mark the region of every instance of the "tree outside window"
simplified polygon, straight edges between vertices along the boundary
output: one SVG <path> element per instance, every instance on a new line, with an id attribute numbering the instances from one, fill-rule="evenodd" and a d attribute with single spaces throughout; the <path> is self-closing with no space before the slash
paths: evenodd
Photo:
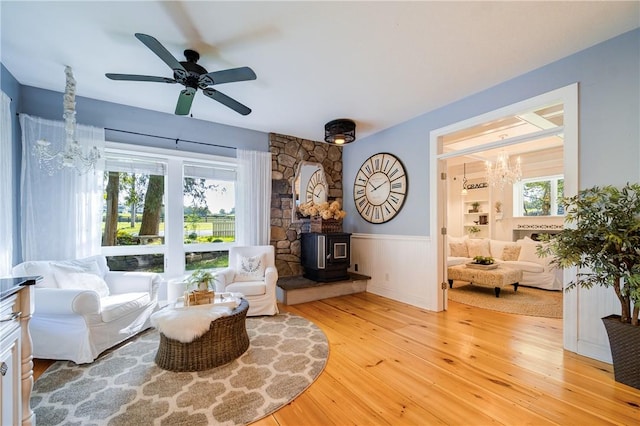
<path id="1" fill-rule="evenodd" d="M 548 177 L 523 180 L 518 184 L 514 186 L 514 210 L 516 216 L 558 216 L 564 214 L 560 201 L 564 192 L 564 181 L 563 176 L 554 176 Z"/>
<path id="2" fill-rule="evenodd" d="M 161 153 L 146 156 L 136 152 L 119 149 L 106 154 L 104 205 L 102 219 L 102 253 L 106 255 L 110 270 L 163 272 L 174 276 L 193 269 L 225 267 L 228 263 L 228 247 L 235 242 L 235 164 L 218 161 L 197 161 L 172 154 L 168 156 Z M 184 229 L 182 240 L 175 238 L 177 229 Z M 182 179 L 181 188 L 167 184 Z M 176 208 L 181 209 L 184 215 L 175 215 Z M 167 217 L 167 206 L 171 206 L 171 216 Z M 184 258 L 183 263 L 175 259 Z"/>

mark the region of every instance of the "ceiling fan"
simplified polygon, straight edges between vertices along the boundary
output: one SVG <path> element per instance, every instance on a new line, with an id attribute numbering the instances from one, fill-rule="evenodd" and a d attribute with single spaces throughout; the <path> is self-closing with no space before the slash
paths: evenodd
<path id="1" fill-rule="evenodd" d="M 154 37 L 137 32 L 135 36 L 169 66 L 173 71 L 173 78 L 142 75 L 105 73 L 106 77 L 113 80 L 142 81 L 150 82 L 179 83 L 185 86 L 179 96 L 175 111 L 176 115 L 188 115 L 198 87 L 203 91 L 204 95 L 217 101 L 243 115 L 251 114 L 251 109 L 228 96 L 210 87 L 219 84 L 257 79 L 256 75 L 250 67 L 243 67 L 211 72 L 196 63 L 200 56 L 198 52 L 188 49 L 183 52 L 187 61 L 179 61 Z"/>

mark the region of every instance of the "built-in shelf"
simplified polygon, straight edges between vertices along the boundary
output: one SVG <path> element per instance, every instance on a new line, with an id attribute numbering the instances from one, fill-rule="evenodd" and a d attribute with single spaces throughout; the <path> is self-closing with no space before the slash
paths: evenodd
<path id="1" fill-rule="evenodd" d="M 474 200 L 464 200 L 462 207 L 462 220 L 464 233 L 470 235 L 468 230 L 472 227 L 478 227 L 481 231 L 478 233 L 471 235 L 476 238 L 486 238 L 490 237 L 490 212 L 491 210 L 489 201 L 484 199 L 478 199 Z"/>

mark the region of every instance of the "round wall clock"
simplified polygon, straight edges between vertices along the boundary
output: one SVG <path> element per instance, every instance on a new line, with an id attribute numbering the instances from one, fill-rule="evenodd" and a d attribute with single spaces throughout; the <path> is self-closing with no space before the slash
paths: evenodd
<path id="1" fill-rule="evenodd" d="M 325 180 L 324 174 L 322 169 L 317 169 L 311 176 L 307 184 L 306 191 L 306 200 L 307 202 L 311 201 L 315 204 L 319 204 L 323 203 L 327 201 L 327 184 Z"/>
<path id="2" fill-rule="evenodd" d="M 402 162 L 395 156 L 389 153 L 379 153 L 372 156 L 363 162 L 355 178 L 353 195 L 356 208 L 362 218 L 372 223 L 384 223 L 394 218 L 402 207 L 407 193 L 408 185 L 407 176 Z"/>

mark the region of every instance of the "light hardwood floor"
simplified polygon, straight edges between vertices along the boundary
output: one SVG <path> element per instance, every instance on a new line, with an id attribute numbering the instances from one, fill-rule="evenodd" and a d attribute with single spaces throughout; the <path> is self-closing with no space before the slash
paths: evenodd
<path id="1" fill-rule="evenodd" d="M 502 424 L 507 425 L 561 425 L 640 424 L 640 391 L 614 382 L 612 366 L 562 350 L 562 320 L 497 313 L 450 302 L 448 311 L 440 313 L 430 312 L 368 293 L 346 296 L 280 308 L 312 320 L 325 332 L 330 344 L 330 354 L 327 366 L 316 382 L 290 404 L 254 424 L 262 426 L 339 425 L 429 425 L 437 424 L 470 425 Z"/>

